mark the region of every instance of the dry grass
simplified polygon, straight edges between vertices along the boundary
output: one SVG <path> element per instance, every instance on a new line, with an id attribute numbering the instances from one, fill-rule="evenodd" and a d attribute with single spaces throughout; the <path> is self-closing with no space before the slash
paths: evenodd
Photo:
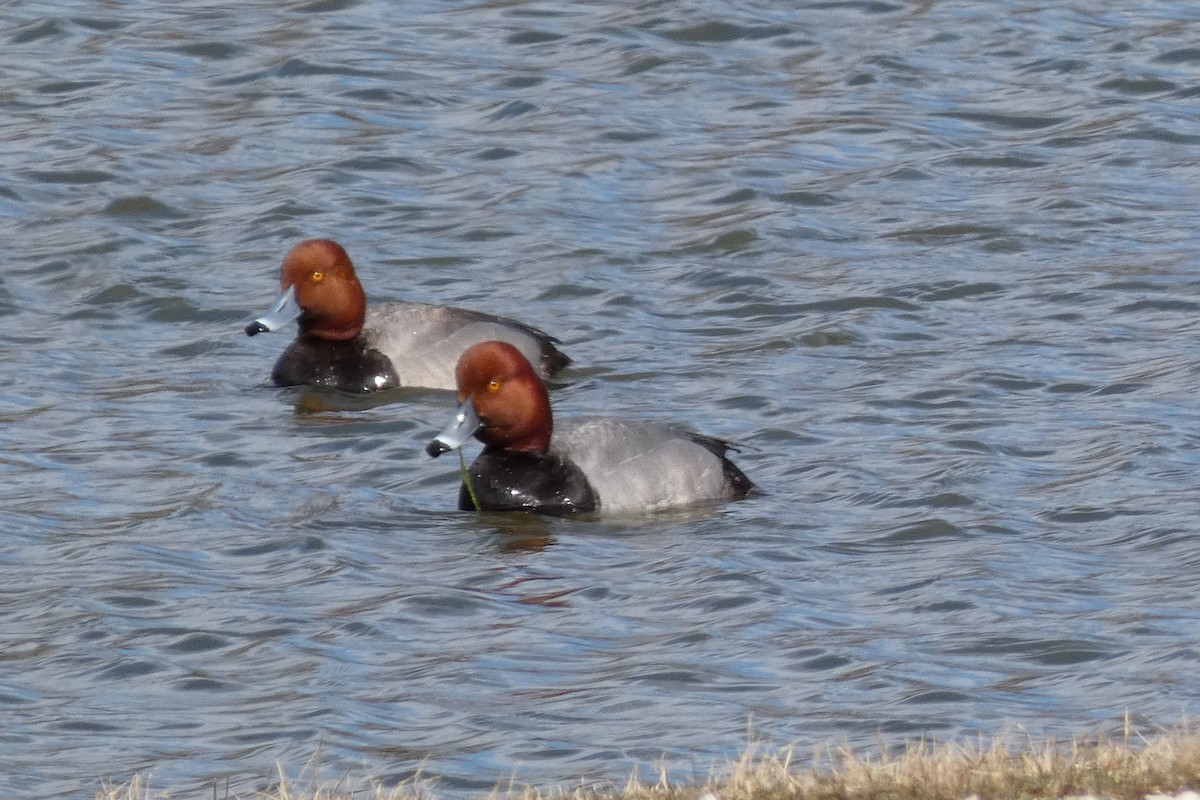
<path id="1" fill-rule="evenodd" d="M 1144 739 L 1128 730 L 1123 738 L 1059 744 L 1015 741 L 1013 735 L 977 745 L 936 745 L 917 741 L 897 752 L 866 759 L 844 748 L 827 748 L 801 763 L 793 749 L 766 752 L 753 746 L 738 760 L 713 773 L 706 781 L 675 783 L 662 776 L 652 784 L 634 777 L 623 787 L 580 787 L 549 790 L 507 787 L 495 790 L 487 800 L 885 800 L 963 800 L 974 796 L 986 800 L 1029 800 L 1085 796 L 1132 800 L 1156 794 L 1174 795 L 1200 786 L 1200 732 L 1190 727 Z M 368 783 L 352 788 L 346 782 L 298 788 L 282 778 L 272 792 L 235 795 L 214 788 L 212 796 L 218 800 L 420 800 L 436 799 L 435 786 L 419 779 L 391 788 Z M 97 794 L 97 800 L 153 800 L 182 796 L 150 789 L 139 777 L 129 784 L 108 788 Z"/>

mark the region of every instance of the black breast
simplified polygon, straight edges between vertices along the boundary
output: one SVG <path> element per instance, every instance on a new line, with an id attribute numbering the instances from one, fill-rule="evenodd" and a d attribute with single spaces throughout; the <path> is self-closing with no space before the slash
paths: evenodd
<path id="1" fill-rule="evenodd" d="M 276 385 L 285 386 L 307 385 L 324 387 L 349 392 L 368 392 L 399 387 L 399 380 L 389 360 L 377 350 L 365 346 L 361 337 L 346 341 L 336 342 L 301 336 L 277 360 L 272 373 L 272 379 Z"/>
<path id="2" fill-rule="evenodd" d="M 470 484 L 478 503 L 478 510 L 503 511 L 526 511 L 556 515 L 562 515 L 595 510 L 599 507 L 598 497 L 584 475 L 575 464 L 552 455 L 540 455 L 497 450 L 483 452 L 468 469 Z M 468 487 L 464 483 L 459 496 L 459 508 L 463 510 L 477 510 Z"/>

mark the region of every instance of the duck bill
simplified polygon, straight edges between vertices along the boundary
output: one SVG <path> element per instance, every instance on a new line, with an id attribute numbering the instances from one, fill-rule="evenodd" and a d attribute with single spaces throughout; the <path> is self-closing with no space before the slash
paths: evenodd
<path id="1" fill-rule="evenodd" d="M 468 397 L 459 407 L 450 424 L 427 445 L 426 451 L 429 456 L 436 457 L 446 452 L 460 447 L 482 426 L 470 399 Z"/>
<path id="2" fill-rule="evenodd" d="M 253 336 L 259 333 L 275 331 L 301 315 L 302 309 L 296 299 L 295 285 L 289 285 L 276 299 L 269 310 L 263 315 L 258 317 L 246 326 L 245 331 L 248 336 Z"/>

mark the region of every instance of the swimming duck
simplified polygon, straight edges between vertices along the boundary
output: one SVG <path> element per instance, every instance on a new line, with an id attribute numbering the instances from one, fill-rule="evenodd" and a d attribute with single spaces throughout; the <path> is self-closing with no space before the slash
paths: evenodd
<path id="1" fill-rule="evenodd" d="M 584 417 L 554 421 L 546 387 L 525 355 L 507 342 L 489 341 L 467 347 L 458 362 L 455 373 L 460 408 L 449 426 L 427 445 L 426 452 L 433 458 L 463 445 L 472 434 L 486 445 L 469 469 L 458 499 L 460 510 L 522 510 L 558 515 L 588 511 L 619 512 L 646 512 L 702 502 L 744 498 L 755 486 L 727 456 L 731 443 L 660 422 L 631 420 L 613 417 Z"/>
<path id="2" fill-rule="evenodd" d="M 326 239 L 310 239 L 293 246 L 284 259 L 281 272 L 281 293 L 268 312 L 251 322 L 245 329 L 247 336 L 273 331 L 298 318 L 298 336 L 276 362 L 270 377 L 279 386 L 313 385 L 353 392 L 368 392 L 404 386 L 455 389 L 454 365 L 466 347 L 484 340 L 503 340 L 514 346 L 536 365 L 537 374 L 546 377 L 570 363 L 570 359 L 556 348 L 557 340 L 538 329 L 514 320 L 466 309 L 415 302 L 395 301 L 367 307 L 366 297 L 347 252 L 336 242 Z"/>

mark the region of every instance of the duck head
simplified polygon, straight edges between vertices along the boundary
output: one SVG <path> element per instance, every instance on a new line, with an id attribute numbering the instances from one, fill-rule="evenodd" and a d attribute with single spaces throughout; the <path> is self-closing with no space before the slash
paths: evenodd
<path id="1" fill-rule="evenodd" d="M 548 449 L 553 426 L 551 409 L 547 390 L 530 363 L 514 345 L 498 341 L 488 341 L 473 345 L 463 352 L 455 368 L 459 408 L 449 426 L 426 446 L 426 452 L 434 457 L 460 446 L 473 434 L 489 448 L 542 455 Z"/>
<path id="2" fill-rule="evenodd" d="M 281 292 L 268 312 L 254 320 L 245 329 L 248 336 L 276 330 L 298 317 L 299 335 L 332 341 L 351 340 L 360 334 L 365 317 L 366 298 L 349 256 L 338 243 L 325 239 L 313 239 L 300 242 L 290 250 L 283 261 L 280 280 Z"/>

